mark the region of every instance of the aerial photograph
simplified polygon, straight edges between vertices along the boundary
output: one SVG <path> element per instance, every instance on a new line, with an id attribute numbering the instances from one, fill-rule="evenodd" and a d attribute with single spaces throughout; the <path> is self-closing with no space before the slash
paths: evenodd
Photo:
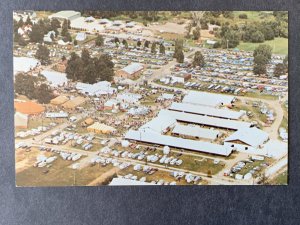
<path id="1" fill-rule="evenodd" d="M 288 185 L 288 11 L 92 11 L 88 10 L 76 11 L 71 9 L 63 11 L 47 11 L 17 10 L 13 12 L 13 58 L 15 149 L 16 187 L 81 186 L 182 185 Z"/>

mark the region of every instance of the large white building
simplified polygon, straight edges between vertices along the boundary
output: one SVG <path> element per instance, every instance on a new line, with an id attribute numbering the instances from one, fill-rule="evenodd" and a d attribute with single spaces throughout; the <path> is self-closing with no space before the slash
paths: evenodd
<path id="1" fill-rule="evenodd" d="M 254 151 L 259 148 L 269 139 L 269 135 L 265 132 L 255 127 L 251 127 L 253 128 L 244 128 L 237 131 L 225 139 L 224 144 L 224 145 L 232 148 L 238 150 L 236 151 L 249 152 Z"/>
<path id="2" fill-rule="evenodd" d="M 235 97 L 234 96 L 219 94 L 209 93 L 205 92 L 193 91 L 189 91 L 187 95 L 183 98 L 182 102 L 185 103 L 189 103 L 198 105 L 202 105 L 206 106 L 215 107 L 222 105 L 230 105 L 235 101 Z"/>
<path id="3" fill-rule="evenodd" d="M 75 19 L 80 17 L 81 15 L 81 13 L 76 11 L 72 11 L 71 10 L 67 11 L 60 11 L 49 16 L 48 18 L 50 19 L 55 18 L 59 20 L 64 20 L 66 19 L 71 21 Z"/>
<path id="4" fill-rule="evenodd" d="M 198 105 L 187 103 L 181 103 L 173 102 L 169 108 L 170 110 L 175 111 L 183 112 L 200 115 L 206 116 L 210 116 L 220 118 L 231 119 L 236 120 L 238 119 L 246 113 L 243 111 L 239 111 L 239 112 L 231 110 L 224 109 L 220 109 L 212 107 L 202 105 Z"/>

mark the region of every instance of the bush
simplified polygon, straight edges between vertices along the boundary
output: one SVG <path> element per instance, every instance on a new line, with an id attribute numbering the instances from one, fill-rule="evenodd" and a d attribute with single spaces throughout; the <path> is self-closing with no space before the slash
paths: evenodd
<path id="1" fill-rule="evenodd" d="M 239 17 L 241 19 L 248 19 L 247 14 L 240 14 Z"/>
<path id="2" fill-rule="evenodd" d="M 213 48 L 220 48 L 221 46 L 221 44 L 218 40 L 213 46 Z"/>

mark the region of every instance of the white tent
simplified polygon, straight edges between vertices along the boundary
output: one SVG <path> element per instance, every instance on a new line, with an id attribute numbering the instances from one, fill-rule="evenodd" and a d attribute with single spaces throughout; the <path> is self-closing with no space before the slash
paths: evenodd
<path id="1" fill-rule="evenodd" d="M 23 114 L 19 112 L 16 112 L 14 117 L 15 123 L 15 127 L 18 128 L 27 128 L 28 124 L 28 115 Z"/>
<path id="2" fill-rule="evenodd" d="M 168 146 L 164 146 L 163 150 L 163 154 L 168 155 L 170 152 L 170 147 Z"/>
<path id="3" fill-rule="evenodd" d="M 47 81 L 49 82 L 51 86 L 56 87 L 61 86 L 67 83 L 68 81 L 67 77 L 65 73 L 60 73 L 60 72 L 44 70 L 40 73 L 45 77 L 46 77 Z"/>

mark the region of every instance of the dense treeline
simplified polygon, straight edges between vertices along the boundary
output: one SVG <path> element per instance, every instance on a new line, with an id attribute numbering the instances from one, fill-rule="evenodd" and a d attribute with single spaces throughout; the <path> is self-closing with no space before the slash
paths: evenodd
<path id="1" fill-rule="evenodd" d="M 15 88 L 15 92 L 18 94 L 24 95 L 30 99 L 37 99 L 39 103 L 44 104 L 46 104 L 50 102 L 50 101 L 53 97 L 53 92 L 50 87 L 50 86 L 42 82 L 45 80 L 40 76 L 36 77 L 35 76 L 27 75 L 23 73 L 20 73 L 16 75 L 15 80 L 14 86 Z"/>
<path id="2" fill-rule="evenodd" d="M 73 81 L 80 81 L 93 84 L 94 83 L 105 80 L 108 81 L 113 81 L 114 71 L 113 69 L 114 65 L 110 56 L 105 54 L 95 58 L 91 57 L 89 52 L 87 49 L 83 49 L 80 57 L 75 52 L 71 53 L 71 56 L 68 62 L 66 69 L 67 78 Z"/>

